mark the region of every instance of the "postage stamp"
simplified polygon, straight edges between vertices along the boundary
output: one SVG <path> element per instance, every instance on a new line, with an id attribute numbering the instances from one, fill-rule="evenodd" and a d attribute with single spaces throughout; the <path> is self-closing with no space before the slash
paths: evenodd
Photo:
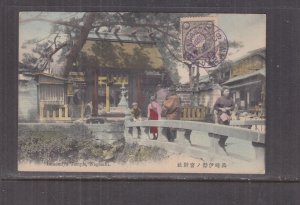
<path id="1" fill-rule="evenodd" d="M 224 61 L 227 55 L 228 49 L 228 41 L 226 36 L 224 32 L 217 26 L 217 22 L 216 18 L 212 17 L 182 17 L 181 20 L 183 55 L 183 59 L 199 64 L 202 67 L 208 68 L 217 66 Z"/>
<path id="2" fill-rule="evenodd" d="M 19 12 L 18 116 L 18 171 L 31 171 L 121 173 L 220 173 L 265 174 L 265 137 L 266 29 L 266 15 L 260 14 L 154 13 L 115 12 Z"/>

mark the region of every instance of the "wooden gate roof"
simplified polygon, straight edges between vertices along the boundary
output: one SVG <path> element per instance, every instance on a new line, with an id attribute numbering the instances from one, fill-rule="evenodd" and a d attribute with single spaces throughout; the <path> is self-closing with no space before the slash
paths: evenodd
<path id="1" fill-rule="evenodd" d="M 163 69 L 164 65 L 162 57 L 156 44 L 155 43 L 143 42 L 121 41 L 117 41 L 88 39 L 83 47 L 81 51 L 81 62 L 82 66 L 87 66 L 89 67 L 94 66 L 102 68 L 111 69 L 130 70 L 134 70 L 138 71 L 143 70 L 156 70 L 158 71 Z"/>

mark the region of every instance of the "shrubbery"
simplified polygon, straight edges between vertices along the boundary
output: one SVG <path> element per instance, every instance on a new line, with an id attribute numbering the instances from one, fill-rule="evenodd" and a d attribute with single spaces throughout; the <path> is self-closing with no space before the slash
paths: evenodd
<path id="1" fill-rule="evenodd" d="M 151 160 L 153 161 L 157 161 L 167 157 L 167 151 L 158 147 L 151 147 L 143 146 L 136 144 L 125 144 L 124 148 L 123 148 L 122 152 L 118 153 L 117 152 L 116 160 L 120 162 L 139 162 Z"/>
<path id="2" fill-rule="evenodd" d="M 49 132 L 31 131 L 19 136 L 18 149 L 18 158 L 20 162 L 25 161 L 32 161 L 42 163 L 60 162 L 69 163 L 74 163 L 83 160 L 90 160 L 100 162 L 106 161 L 123 162 L 137 162 L 151 160 L 159 160 L 166 157 L 167 152 L 157 147 L 148 147 L 135 144 L 126 144 L 124 140 L 118 140 L 111 143 L 103 141 L 97 141 L 91 136 L 86 136 L 81 138 L 77 137 L 70 137 L 61 132 Z"/>
<path id="3" fill-rule="evenodd" d="M 94 160 L 98 161 L 109 160 L 107 153 L 120 150 L 125 145 L 121 142 L 117 142 L 110 144 L 112 145 L 102 142 L 98 142 L 91 138 L 85 138 L 81 139 L 77 138 L 71 138 L 66 136 L 62 133 L 52 132 L 31 132 L 30 135 L 19 137 L 18 150 L 18 156 L 19 161 L 27 160 L 31 161 L 35 161 L 44 163 L 58 161 L 69 163 L 77 162 L 79 160 Z"/>

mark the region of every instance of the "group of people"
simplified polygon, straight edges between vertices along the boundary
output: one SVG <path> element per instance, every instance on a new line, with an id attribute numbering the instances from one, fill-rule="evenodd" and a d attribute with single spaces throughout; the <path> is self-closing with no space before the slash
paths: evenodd
<path id="1" fill-rule="evenodd" d="M 181 114 L 181 101 L 179 96 L 175 93 L 175 88 L 171 87 L 168 91 L 168 93 L 162 103 L 157 102 L 161 96 L 157 95 L 155 96 L 151 96 L 150 101 L 148 105 L 147 112 L 147 116 L 148 120 L 160 120 L 163 116 L 167 120 L 180 120 Z M 215 123 L 226 125 L 230 124 L 231 117 L 231 113 L 234 109 L 234 103 L 230 96 L 230 92 L 228 88 L 223 88 L 222 92 L 222 96 L 217 99 L 214 105 L 213 110 L 215 119 Z M 132 105 L 131 113 L 133 121 L 141 120 L 141 110 L 135 101 Z M 176 128 L 164 128 L 168 141 L 173 142 L 176 138 Z M 223 135 L 218 135 L 219 141 L 219 145 L 226 151 L 225 146 L 226 148 L 226 141 L 228 137 Z M 150 127 L 150 132 L 153 136 L 153 141 L 158 139 L 158 127 Z M 140 127 L 137 127 L 138 135 L 139 136 L 141 135 L 141 131 Z M 132 135 L 132 128 L 128 130 Z"/>
<path id="2" fill-rule="evenodd" d="M 148 104 L 147 111 L 147 116 L 148 120 L 160 120 L 163 116 L 167 120 L 180 120 L 181 112 L 180 106 L 181 104 L 179 96 L 177 96 L 175 92 L 175 88 L 171 87 L 166 95 L 164 100 L 160 104 L 158 101 L 160 100 L 161 96 L 158 89 L 158 94 L 155 96 L 151 96 L 150 99 L 150 103 Z M 134 121 L 141 120 L 141 110 L 136 102 L 135 101 L 132 105 L 131 114 L 133 122 Z M 176 129 L 174 128 L 165 128 L 166 136 L 168 140 L 168 141 L 172 142 L 175 140 L 176 136 Z M 158 128 L 156 127 L 150 127 L 150 134 L 152 134 L 153 138 L 151 139 L 156 140 L 158 139 Z M 137 127 L 138 135 L 139 138 L 141 134 L 141 130 L 140 127 Z M 132 128 L 130 128 L 128 133 L 132 134 Z M 158 87 L 160 87 L 159 84 Z"/>

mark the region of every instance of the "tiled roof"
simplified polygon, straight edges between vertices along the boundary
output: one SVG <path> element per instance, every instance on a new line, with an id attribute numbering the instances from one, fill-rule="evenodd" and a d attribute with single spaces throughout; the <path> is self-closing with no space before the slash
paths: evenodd
<path id="1" fill-rule="evenodd" d="M 261 75 L 265 77 L 266 75 L 266 69 L 264 68 L 259 70 L 258 70 L 249 74 L 247 74 L 235 77 L 230 79 L 222 84 L 223 85 L 224 85 L 234 82 L 246 79 L 254 76 Z"/>
<path id="2" fill-rule="evenodd" d="M 243 60 L 255 55 L 260 55 L 264 57 L 265 57 L 265 47 L 261 47 L 263 48 L 256 49 L 248 52 L 244 55 L 240 57 L 237 59 L 235 59 L 233 63 L 235 64 L 238 63 Z"/>
<path id="3" fill-rule="evenodd" d="M 99 40 L 92 39 L 88 39 L 82 49 L 83 56 L 85 56 L 85 63 L 94 62 L 99 67 L 108 69 L 141 70 L 161 70 L 164 68 L 164 64 L 163 59 L 160 53 L 158 48 L 155 44 L 143 43 L 132 42 L 116 41 L 110 41 L 98 39 Z"/>

